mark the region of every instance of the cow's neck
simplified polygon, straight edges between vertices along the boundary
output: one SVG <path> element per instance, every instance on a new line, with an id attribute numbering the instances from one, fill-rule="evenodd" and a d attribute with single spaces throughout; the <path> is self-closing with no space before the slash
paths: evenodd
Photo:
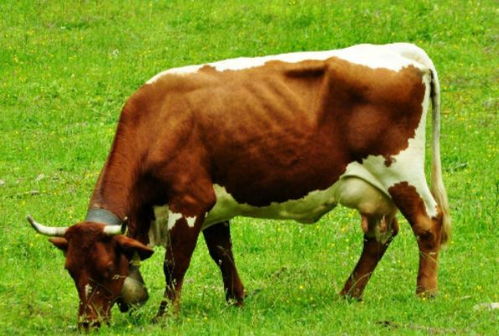
<path id="1" fill-rule="evenodd" d="M 111 154 L 107 162 L 100 175 L 89 205 L 89 210 L 104 209 L 111 213 L 122 221 L 129 215 L 135 202 L 131 199 L 133 186 L 131 179 L 131 173 L 130 168 L 125 165 L 118 166 L 114 161 Z"/>
<path id="2" fill-rule="evenodd" d="M 153 218 L 151 204 L 152 200 L 143 189 L 148 188 L 153 189 L 150 184 L 146 179 L 135 176 L 132 168 L 125 165 L 121 168 L 109 163 L 109 158 L 108 162 L 101 173 L 90 202 L 87 218 L 94 219 L 91 221 L 107 224 L 118 224 L 126 221 L 128 229 L 128 235 L 147 244 L 147 232 L 149 228 L 150 222 Z"/>
<path id="3" fill-rule="evenodd" d="M 96 213 L 98 218 L 103 215 L 101 222 L 114 220 L 109 219 L 113 215 L 121 221 L 127 219 L 128 235 L 147 243 L 147 232 L 150 222 L 153 218 L 152 206 L 157 200 L 158 196 L 153 191 L 159 189 L 157 183 L 142 170 L 145 165 L 142 161 L 144 156 L 133 136 L 129 136 L 120 121 L 120 125 L 114 143 L 105 165 L 100 175 L 89 204 L 89 217 Z M 100 213 L 94 209 L 103 209 L 110 213 Z"/>

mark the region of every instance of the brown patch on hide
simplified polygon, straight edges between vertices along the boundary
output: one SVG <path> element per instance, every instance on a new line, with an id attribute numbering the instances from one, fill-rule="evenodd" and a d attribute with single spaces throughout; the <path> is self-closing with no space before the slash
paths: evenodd
<path id="1" fill-rule="evenodd" d="M 272 61 L 264 66 L 237 71 L 210 72 L 210 80 L 214 80 L 217 85 L 193 92 L 188 98 L 196 116 L 203 145 L 207 150 L 213 182 L 220 184 L 239 202 L 259 206 L 301 198 L 312 190 L 326 189 L 339 179 L 348 164 L 354 161 L 361 161 L 369 155 L 383 155 L 388 166 L 391 162 L 391 157 L 407 147 L 409 138 L 414 137 L 422 112 L 421 104 L 425 88 L 422 82 L 420 71 L 412 67 L 405 68 L 399 72 L 382 69 L 373 69 L 332 58 L 326 61 L 307 61 L 294 64 Z"/>
<path id="2" fill-rule="evenodd" d="M 417 191 L 415 187 L 405 181 L 396 184 L 389 188 L 388 190 L 390 194 L 396 203 L 397 206 L 404 215 L 407 218 L 411 225 L 415 224 L 423 218 L 429 218 L 426 212 L 426 208 L 423 200 Z"/>
<path id="3" fill-rule="evenodd" d="M 412 227 L 415 234 L 418 238 L 418 244 L 422 250 L 438 250 L 440 246 L 442 221 L 442 215 L 440 211 L 436 217 L 430 218 L 426 211 L 426 208 L 423 200 L 417 191 L 415 187 L 406 182 L 400 182 L 389 188 L 388 190 L 398 208 L 407 219 Z"/>
<path id="4" fill-rule="evenodd" d="M 389 167 L 392 157 L 407 147 L 409 138 L 414 137 L 422 112 L 422 102 L 425 90 L 421 71 L 412 66 L 395 71 L 382 68 L 374 69 L 332 57 L 324 61 L 313 60 L 294 63 L 271 61 L 262 66 L 239 70 L 218 71 L 212 66 L 204 66 L 197 73 L 178 75 L 165 75 L 152 84 L 144 85 L 127 103 L 123 111 L 113 147 L 95 193 L 95 200 L 117 214 L 131 215 L 140 204 L 166 204 L 170 198 L 189 197 L 193 200 L 180 203 L 205 202 L 202 195 L 212 194 L 211 184 L 216 183 L 223 186 L 239 202 L 259 206 L 300 198 L 314 190 L 326 189 L 339 179 L 348 164 L 354 161 L 360 162 L 369 155 L 383 155 Z M 130 220 L 132 233 L 149 224 Z M 143 180 L 151 181 L 151 188 L 142 188 Z"/>

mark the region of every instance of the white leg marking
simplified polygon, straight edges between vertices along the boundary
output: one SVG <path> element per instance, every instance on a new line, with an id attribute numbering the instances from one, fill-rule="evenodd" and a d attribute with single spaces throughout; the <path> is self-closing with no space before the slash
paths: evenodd
<path id="1" fill-rule="evenodd" d="M 178 213 L 170 212 L 168 218 L 168 230 L 171 230 L 175 225 L 178 219 L 182 218 L 184 216 L 180 213 Z"/>
<path id="2" fill-rule="evenodd" d="M 196 217 L 195 216 L 193 217 L 185 217 L 187 224 L 190 227 L 194 227 L 195 221 L 196 221 Z"/>
<path id="3" fill-rule="evenodd" d="M 197 217 L 187 217 L 180 213 L 176 213 L 169 211 L 168 206 L 155 206 L 154 209 L 155 217 L 155 221 L 152 221 L 148 234 L 149 238 L 149 246 L 154 246 L 159 245 L 164 246 L 168 243 L 169 235 L 168 231 L 172 229 L 180 218 L 185 218 L 187 225 L 192 228 L 195 224 Z"/>

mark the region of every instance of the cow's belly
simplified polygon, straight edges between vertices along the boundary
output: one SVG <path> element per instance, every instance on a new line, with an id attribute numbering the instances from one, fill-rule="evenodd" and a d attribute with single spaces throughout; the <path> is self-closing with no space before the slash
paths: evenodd
<path id="1" fill-rule="evenodd" d="M 280 203 L 275 202 L 268 206 L 263 207 L 259 207 L 238 203 L 222 186 L 214 185 L 217 200 L 215 205 L 206 215 L 203 225 L 203 229 L 215 224 L 226 221 L 238 216 L 274 219 L 291 219 L 303 223 L 313 223 L 319 220 L 323 215 L 336 206 L 338 202 L 336 190 L 344 184 L 338 181 L 328 189 L 311 192 L 301 199 L 287 201 Z M 168 232 L 175 224 L 180 215 L 170 212 L 167 206 L 154 206 L 155 220 L 151 222 L 149 233 L 150 246 L 159 245 L 165 246 L 168 241 Z"/>
<path id="2" fill-rule="evenodd" d="M 229 220 L 237 216 L 274 219 L 291 219 L 303 223 L 313 223 L 317 221 L 326 213 L 339 204 L 358 210 L 362 214 L 380 217 L 386 215 L 395 213 L 395 208 L 387 193 L 382 189 L 377 181 L 361 165 L 351 164 L 344 175 L 334 184 L 327 189 L 310 192 L 302 198 L 279 203 L 272 203 L 268 206 L 259 207 L 238 203 L 222 186 L 214 185 L 217 199 L 216 204 L 206 215 L 203 226 L 204 229 L 214 224 Z M 182 216 L 181 214 L 171 213 L 166 206 L 154 208 L 155 219 L 151 224 L 149 235 L 150 245 L 165 245 L 168 240 L 168 231 L 176 224 L 176 220 Z M 193 227 L 196 217 L 186 217 L 187 224 Z"/>
<path id="3" fill-rule="evenodd" d="M 216 193 L 217 201 L 215 205 L 206 217 L 204 225 L 207 227 L 213 224 L 227 220 L 237 216 L 274 219 L 291 219 L 303 223 L 313 223 L 320 219 L 323 215 L 336 206 L 338 202 L 336 194 L 336 191 L 340 183 L 336 183 L 328 189 L 323 190 L 313 191 L 302 198 L 279 203 L 271 203 L 269 206 L 259 207 L 238 203 L 222 186 L 216 185 L 214 187 Z"/>
<path id="4" fill-rule="evenodd" d="M 214 185 L 217 198 L 216 204 L 207 215 L 204 223 L 204 227 L 239 216 L 274 219 L 291 219 L 303 223 L 314 223 L 338 204 L 355 209 L 364 214 L 377 215 L 382 215 L 394 212 L 394 206 L 389 196 L 383 189 L 378 181 L 366 170 L 360 165 L 355 163 L 350 165 L 345 173 L 339 180 L 327 189 L 310 192 L 302 198 L 279 203 L 272 203 L 268 206 L 259 207 L 238 203 L 222 186 Z"/>

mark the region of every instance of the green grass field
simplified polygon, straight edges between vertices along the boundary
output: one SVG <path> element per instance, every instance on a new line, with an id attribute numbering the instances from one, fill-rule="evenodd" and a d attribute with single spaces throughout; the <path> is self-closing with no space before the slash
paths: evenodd
<path id="1" fill-rule="evenodd" d="M 414 296 L 418 253 L 416 243 L 408 224 L 402 220 L 401 231 L 377 269 L 366 290 L 363 302 L 349 303 L 336 296 L 360 255 L 362 237 L 358 215 L 349 209 L 336 209 L 314 225 L 304 226 L 289 222 L 238 218 L 233 221 L 232 230 L 236 261 L 249 295 L 242 310 L 224 304 L 221 277 L 201 238 L 185 280 L 181 313 L 158 324 L 151 323 L 164 290 L 163 249 L 157 248 L 154 257 L 143 263 L 142 270 L 152 298 L 142 309 L 128 316 L 114 309 L 112 325 L 101 330 L 102 335 L 362 335 L 423 335 L 432 334 L 486 335 L 499 334 L 498 311 L 474 310 L 475 304 L 499 301 L 499 239 L 496 231 L 499 187 L 498 133 L 498 63 L 499 7 L 496 1 L 433 0 L 369 1 L 249 1 L 86 1 L 2 0 L 0 10 L 0 335 L 61 334 L 76 332 L 77 293 L 63 266 L 64 256 L 30 228 L 24 218 L 29 213 L 42 223 L 66 227 L 82 219 L 94 184 L 108 152 L 120 110 L 129 95 L 154 74 L 166 68 L 241 56 L 257 56 L 291 51 L 335 49 L 359 43 L 413 42 L 424 48 L 433 59 L 440 73 L 443 100 L 442 137 L 444 176 L 451 203 L 454 231 L 453 240 L 442 253 L 440 267 L 440 295 L 434 300 L 422 300 Z"/>

